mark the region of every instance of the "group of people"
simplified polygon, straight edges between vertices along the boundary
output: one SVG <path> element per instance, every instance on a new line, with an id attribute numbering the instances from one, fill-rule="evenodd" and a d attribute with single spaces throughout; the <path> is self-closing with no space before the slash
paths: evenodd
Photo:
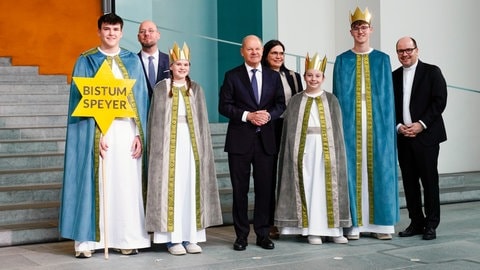
<path id="1" fill-rule="evenodd" d="M 410 37 L 403 37 L 396 43 L 396 52 L 402 66 L 392 73 L 389 55 L 370 47 L 370 36 L 373 31 L 370 11 L 357 8 L 350 16 L 350 33 L 354 42 L 353 48 L 337 56 L 334 66 L 332 93 L 322 89 L 327 60 L 316 53 L 311 58 L 307 53 L 303 78 L 306 84 L 305 90 L 299 74 L 286 68 L 284 64 L 285 47 L 279 40 L 270 40 L 263 47 L 260 38 L 251 34 L 243 39 L 240 52 L 244 59 L 244 63 L 226 73 L 220 91 L 219 112 L 229 119 L 225 147 L 228 159 L 233 191 L 233 218 L 236 237 L 232 249 L 239 251 L 246 250 L 250 228 L 248 209 L 248 196 L 250 177 L 254 180 L 254 200 L 253 225 L 257 245 L 265 249 L 275 249 L 273 239 L 282 234 L 305 235 L 310 244 L 322 244 L 324 240 L 342 244 L 366 235 L 382 240 L 390 240 L 399 219 L 398 163 L 401 169 L 407 206 L 411 223 L 399 236 L 406 237 L 422 234 L 425 240 L 435 239 L 440 217 L 439 189 L 437 163 L 440 143 L 447 140 L 442 114 L 446 106 L 447 93 L 446 82 L 439 68 L 419 61 L 416 41 Z M 424 212 L 422 208 L 422 187 L 424 191 Z"/>
<path id="2" fill-rule="evenodd" d="M 65 156 L 65 164 L 59 227 L 61 236 L 75 240 L 75 257 L 80 258 L 90 258 L 95 250 L 111 248 L 124 255 L 136 255 L 139 249 L 151 247 L 151 243 L 165 243 L 171 254 L 201 253 L 202 249 L 197 243 L 206 241 L 205 227 L 223 224 L 205 98 L 202 87 L 189 78 L 190 62 L 190 50 L 186 44 L 181 47 L 174 43 L 168 55 L 159 51 L 157 45 L 160 35 L 155 24 L 148 20 L 139 26 L 138 38 L 143 50 L 137 54 L 120 48 L 119 44 L 122 37 L 123 19 L 112 12 L 100 17 L 98 21 L 98 34 L 100 38 L 100 45 L 81 54 L 74 67 L 73 77 L 94 77 L 101 64 L 105 61 L 110 65 L 113 75 L 118 79 L 136 79 L 128 100 L 135 113 L 133 118 L 116 117 L 106 133 L 102 134 L 92 117 L 72 117 L 72 112 L 79 103 L 81 95 L 74 80 L 71 85 Z"/>
<path id="3" fill-rule="evenodd" d="M 250 226 L 248 211 L 248 197 L 250 178 L 254 180 L 254 201 L 253 224 L 257 245 L 264 249 L 275 249 L 274 239 L 283 234 L 297 234 L 306 236 L 310 244 L 320 244 L 324 241 L 346 243 L 367 234 L 382 240 L 391 239 L 399 216 L 397 177 L 397 151 L 411 224 L 398 236 L 405 237 L 423 234 L 423 240 L 435 239 L 440 216 L 437 162 L 440 143 L 447 139 L 441 114 L 445 108 L 447 95 L 446 84 L 439 68 L 419 61 L 416 41 L 410 37 L 401 38 L 396 45 L 397 54 L 402 66 L 392 73 L 388 55 L 370 47 L 371 15 L 367 8 L 363 13 L 358 7 L 350 17 L 354 47 L 336 57 L 334 68 L 332 93 L 323 89 L 327 59 L 317 53 L 305 59 L 304 88 L 300 74 L 286 68 L 284 61 L 285 47 L 279 40 L 271 40 L 264 45 L 259 37 L 252 35 L 245 36 L 239 51 L 245 62 L 226 72 L 219 94 L 218 111 L 229 119 L 224 151 L 227 152 L 233 199 L 232 214 L 236 237 L 233 250 L 241 251 L 247 249 Z M 160 52 L 157 46 L 161 34 L 152 20 L 140 23 L 138 40 L 143 49 L 137 55 L 119 47 L 124 21 L 115 13 L 100 16 L 98 23 L 99 46 L 82 53 L 74 66 L 73 77 L 93 77 L 103 61 L 108 62 L 116 78 L 137 80 L 128 99 L 135 111 L 134 118 L 115 118 L 106 134 L 102 134 L 92 117 L 71 117 L 81 98 L 77 85 L 71 84 L 59 229 L 62 237 L 75 240 L 75 257 L 88 259 L 95 250 L 111 248 L 124 255 L 133 255 L 155 243 L 164 243 L 172 255 L 203 252 L 198 243 L 206 241 L 206 227 L 223 224 L 205 98 L 201 86 L 190 78 L 190 51 L 187 45 L 173 45 L 168 54 Z M 422 208 L 421 186 L 423 187 L 425 214 Z"/>

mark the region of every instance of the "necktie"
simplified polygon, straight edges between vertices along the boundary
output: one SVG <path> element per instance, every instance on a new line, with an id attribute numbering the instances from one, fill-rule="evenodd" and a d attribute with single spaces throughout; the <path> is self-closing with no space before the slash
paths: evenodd
<path id="1" fill-rule="evenodd" d="M 260 100 L 259 97 L 258 86 L 255 74 L 256 74 L 257 69 L 251 69 L 252 73 L 253 73 L 251 81 L 253 91 L 257 104 L 258 104 Z"/>
<path id="2" fill-rule="evenodd" d="M 149 82 L 152 88 L 155 86 L 156 80 L 155 71 L 153 61 L 154 57 L 153 56 L 149 56 L 148 59 L 149 59 L 148 68 L 148 74 Z"/>

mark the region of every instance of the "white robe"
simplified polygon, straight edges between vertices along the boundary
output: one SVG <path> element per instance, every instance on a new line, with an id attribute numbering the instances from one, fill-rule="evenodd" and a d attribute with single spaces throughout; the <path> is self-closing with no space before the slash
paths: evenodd
<path id="1" fill-rule="evenodd" d="M 108 145 L 108 149 L 104 160 L 100 159 L 99 168 L 99 194 L 100 212 L 99 216 L 100 238 L 100 242 L 84 241 L 86 242 L 75 242 L 75 250 L 78 251 L 101 249 L 105 247 L 105 228 L 107 233 L 107 244 L 109 248 L 128 249 L 134 249 L 150 247 L 150 237 L 145 229 L 144 208 L 142 193 L 142 158 L 135 159 L 131 157 L 132 153 L 131 147 L 135 137 L 138 133 L 138 129 L 133 119 L 129 118 L 116 118 L 112 123 L 104 137 Z M 114 60 L 112 70 L 116 78 L 122 78 L 122 74 L 118 66 Z M 103 192 L 103 174 L 105 174 L 106 193 Z M 104 194 L 106 194 L 107 204 L 106 212 L 104 208 Z M 104 212 L 106 215 L 106 228 L 104 220 Z M 105 164 L 105 172 L 103 172 L 103 161 Z"/>
<path id="2" fill-rule="evenodd" d="M 379 225 L 369 223 L 369 192 L 368 183 L 367 154 L 367 114 L 365 95 L 365 82 L 364 67 L 362 64 L 362 199 L 361 197 L 362 205 L 362 222 L 363 226 L 351 228 L 351 231 L 347 234 L 357 235 L 361 232 L 386 233 L 390 234 L 394 233 L 394 225 L 389 226 Z"/>
<path id="3" fill-rule="evenodd" d="M 303 163 L 303 175 L 305 195 L 307 205 L 308 223 L 308 228 L 288 227 L 281 228 L 281 234 L 296 234 L 322 236 L 330 236 L 335 237 L 343 235 L 342 228 L 328 228 L 327 207 L 326 202 L 327 200 L 325 186 L 325 169 L 322 140 L 323 140 L 321 133 L 316 134 L 307 134 L 306 138 Z M 315 100 L 309 115 L 308 127 L 321 127 L 319 114 Z"/>
<path id="4" fill-rule="evenodd" d="M 197 230 L 196 224 L 195 187 L 195 162 L 188 125 L 185 120 L 187 116 L 184 98 L 179 94 L 176 150 L 175 171 L 175 196 L 174 227 L 173 232 L 154 232 L 154 243 L 164 243 L 168 242 L 175 243 L 180 243 L 184 241 L 188 241 L 192 243 L 206 242 L 206 233 L 205 229 Z M 175 84 L 178 88 L 180 85 Z"/>

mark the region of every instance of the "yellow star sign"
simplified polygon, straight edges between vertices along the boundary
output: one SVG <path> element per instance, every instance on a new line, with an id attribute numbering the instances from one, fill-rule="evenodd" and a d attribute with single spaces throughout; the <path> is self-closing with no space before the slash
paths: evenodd
<path id="1" fill-rule="evenodd" d="M 89 77 L 74 77 L 72 78 L 82 96 L 82 98 L 72 114 L 72 116 L 81 117 L 93 117 L 99 127 L 102 134 L 106 134 L 113 120 L 117 117 L 125 117 L 130 118 L 136 115 L 127 98 L 131 92 L 136 79 L 116 79 L 107 61 L 105 60 L 93 78 Z"/>

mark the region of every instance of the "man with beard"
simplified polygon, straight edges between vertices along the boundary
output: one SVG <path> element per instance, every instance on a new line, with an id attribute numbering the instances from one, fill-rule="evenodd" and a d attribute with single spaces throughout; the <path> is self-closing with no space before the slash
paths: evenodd
<path id="1" fill-rule="evenodd" d="M 160 38 L 160 34 L 155 23 L 148 20 L 142 22 L 139 27 L 138 36 L 137 34 L 138 40 L 142 47 L 142 50 L 138 54 L 141 60 L 143 68 L 147 81 L 149 96 L 151 98 L 155 84 L 163 79 L 168 78 L 170 73 L 169 66 L 169 59 L 168 55 L 159 51 L 157 43 Z"/>

